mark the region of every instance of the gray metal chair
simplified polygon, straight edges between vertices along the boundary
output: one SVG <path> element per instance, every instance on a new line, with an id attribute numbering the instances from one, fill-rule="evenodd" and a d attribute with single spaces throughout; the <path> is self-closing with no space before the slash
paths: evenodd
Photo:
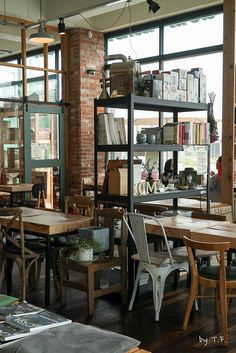
<path id="1" fill-rule="evenodd" d="M 137 254 L 132 255 L 132 259 L 139 262 L 135 282 L 133 291 L 128 309 L 131 311 L 132 309 L 141 274 L 143 271 L 148 272 L 152 279 L 153 289 L 153 295 L 155 315 L 155 321 L 159 321 L 159 316 L 163 297 L 166 278 L 172 272 L 178 269 L 182 269 L 188 272 L 189 270 L 189 266 L 188 261 L 185 261 L 185 257 L 177 256 L 172 256 L 165 230 L 158 218 L 138 213 L 125 213 L 123 216 L 124 221 L 134 241 L 137 250 Z M 153 256 L 150 256 L 149 252 L 146 229 L 145 228 L 145 219 L 151 220 L 158 224 L 161 230 L 160 233 L 163 237 L 167 251 L 165 252 L 158 251 L 154 252 Z"/>

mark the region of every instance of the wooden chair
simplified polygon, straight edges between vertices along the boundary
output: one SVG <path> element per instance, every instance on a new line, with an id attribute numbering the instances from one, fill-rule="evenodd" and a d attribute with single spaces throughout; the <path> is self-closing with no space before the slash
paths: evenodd
<path id="1" fill-rule="evenodd" d="M 37 207 L 41 207 L 45 208 L 45 198 L 47 186 L 46 183 L 37 183 L 32 186 L 32 192 L 31 190 L 32 197 L 31 199 L 19 200 L 16 203 L 18 207 L 22 206 L 34 208 Z"/>
<path id="2" fill-rule="evenodd" d="M 183 329 L 187 328 L 188 323 L 193 304 L 196 298 L 216 298 L 217 302 L 218 302 L 222 325 L 222 329 L 224 340 L 224 345 L 228 345 L 228 339 L 227 316 L 229 298 L 236 296 L 232 294 L 232 289 L 236 287 L 236 267 L 226 267 L 225 260 L 226 251 L 228 251 L 230 247 L 230 242 L 220 242 L 216 243 L 202 242 L 197 241 L 184 237 L 184 242 L 187 248 L 191 271 L 191 283 L 189 295 L 183 323 Z M 194 252 L 198 250 L 203 251 L 213 251 L 219 253 L 219 265 L 215 266 L 207 266 L 199 269 L 196 265 Z M 217 289 L 213 295 L 198 295 L 198 289 L 199 285 Z"/>
<path id="3" fill-rule="evenodd" d="M 94 209 L 94 203 L 93 199 L 89 196 L 76 195 L 74 196 L 65 196 L 64 200 L 65 204 L 65 212 L 66 214 L 70 213 L 81 214 L 85 216 L 89 216 L 93 217 Z"/>
<path id="4" fill-rule="evenodd" d="M 32 266 L 34 265 L 35 277 L 37 283 L 39 279 L 41 261 L 45 256 L 45 246 L 42 244 L 30 242 L 25 242 L 24 231 L 22 217 L 22 209 L 18 208 L 0 208 L 0 216 L 9 216 L 9 221 L 5 228 L 0 229 L 0 251 L 1 255 L 0 270 L 0 283 L 2 284 L 3 273 L 4 269 L 4 262 L 7 261 L 7 290 L 9 295 L 11 291 L 11 274 L 14 261 L 17 265 L 20 273 L 22 284 L 22 300 L 26 300 L 26 291 L 28 276 Z"/>
<path id="5" fill-rule="evenodd" d="M 104 257 L 99 258 L 92 262 L 88 262 L 84 263 L 72 260 L 67 255 L 67 248 L 62 249 L 60 259 L 60 292 L 61 304 L 65 305 L 65 298 L 64 287 L 70 287 L 87 292 L 88 312 L 89 316 L 93 315 L 95 304 L 95 298 L 115 292 L 121 292 L 122 296 L 122 302 L 126 304 L 127 288 L 127 273 L 126 275 L 127 267 L 126 250 L 127 236 L 127 232 L 123 225 L 122 216 L 122 212 L 112 209 L 100 209 L 102 210 L 95 209 L 95 226 L 109 227 L 109 249 Z M 101 271 L 114 269 L 115 267 L 119 267 L 120 269 L 118 282 L 113 284 L 109 283 L 104 287 L 100 287 L 100 277 Z M 117 222 L 120 222 L 121 226 L 121 249 L 119 254 L 114 254 L 114 244 Z M 85 278 L 85 284 L 79 282 L 81 278 L 77 273 L 82 273 Z M 71 278 L 72 271 L 76 273 L 73 279 L 68 279 L 68 273 Z"/>
<path id="6" fill-rule="evenodd" d="M 191 215 L 192 218 L 200 219 L 204 219 L 220 221 L 226 221 L 226 216 L 224 215 L 218 215 L 206 213 L 203 212 L 193 211 Z"/>

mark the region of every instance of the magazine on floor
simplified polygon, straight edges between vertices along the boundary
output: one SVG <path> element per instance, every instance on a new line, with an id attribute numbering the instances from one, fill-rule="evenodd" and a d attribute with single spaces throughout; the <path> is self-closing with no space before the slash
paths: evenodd
<path id="1" fill-rule="evenodd" d="M 5 342 L 10 341 L 28 336 L 29 334 L 29 333 L 22 330 L 16 328 L 10 325 L 9 325 L 5 322 L 0 322 L 0 342 Z"/>
<path id="2" fill-rule="evenodd" d="M 37 313 L 44 310 L 44 309 L 28 303 L 29 302 L 24 301 L 22 302 L 17 302 L 7 306 L 4 306 L 0 307 L 0 316 L 15 315 L 21 316 L 19 315 L 25 315 L 31 313 Z"/>
<path id="3" fill-rule="evenodd" d="M 48 329 L 49 328 L 60 326 L 71 323 L 72 321 L 62 316 L 47 310 L 44 310 L 34 314 L 20 315 L 21 316 L 15 315 L 10 315 L 6 316 L 6 323 L 13 326 L 26 332 L 36 332 Z"/>

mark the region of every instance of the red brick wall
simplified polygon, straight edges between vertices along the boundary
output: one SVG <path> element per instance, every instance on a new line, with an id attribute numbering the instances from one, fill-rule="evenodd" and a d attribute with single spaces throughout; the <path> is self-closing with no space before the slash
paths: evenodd
<path id="1" fill-rule="evenodd" d="M 67 127 L 68 145 L 68 168 L 66 176 L 67 178 L 67 193 L 72 194 L 81 193 L 82 177 L 94 177 L 94 111 L 93 104 L 94 98 L 99 96 L 101 92 L 101 85 L 100 81 L 102 74 L 104 63 L 104 38 L 102 33 L 92 31 L 92 39 L 87 38 L 88 30 L 82 29 L 71 29 L 68 34 L 68 39 L 69 57 L 68 61 L 69 89 L 69 102 Z M 95 75 L 88 75 L 86 70 L 90 68 L 95 68 Z"/>

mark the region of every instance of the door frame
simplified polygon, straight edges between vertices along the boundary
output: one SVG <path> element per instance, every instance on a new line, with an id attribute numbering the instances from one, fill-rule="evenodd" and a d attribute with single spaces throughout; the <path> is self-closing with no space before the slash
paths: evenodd
<path id="1" fill-rule="evenodd" d="M 65 192 L 65 186 L 66 182 L 65 178 L 66 162 L 66 145 L 65 122 L 64 108 L 63 104 L 49 104 L 42 102 L 35 103 L 27 102 L 23 104 L 24 116 L 23 132 L 24 140 L 24 181 L 31 184 L 32 180 L 31 170 L 34 168 L 44 168 L 60 167 L 60 196 L 59 207 L 63 209 L 63 203 Z M 57 114 L 59 117 L 59 159 L 31 160 L 31 124 L 30 117 L 32 113 L 36 113 Z"/>

